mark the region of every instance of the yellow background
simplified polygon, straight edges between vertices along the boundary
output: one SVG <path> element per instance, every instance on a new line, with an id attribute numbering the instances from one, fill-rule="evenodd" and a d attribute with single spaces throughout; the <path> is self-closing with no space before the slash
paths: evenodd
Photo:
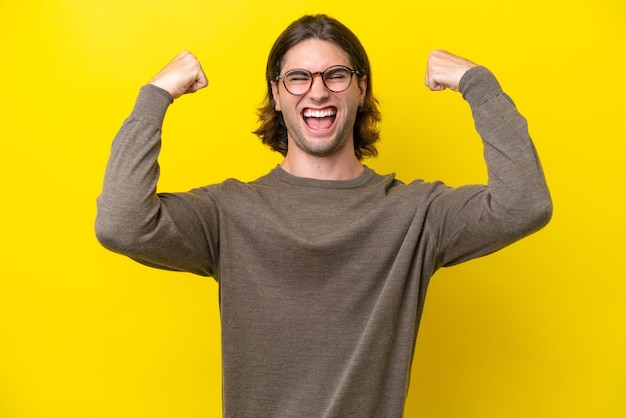
<path id="1" fill-rule="evenodd" d="M 422 83 L 428 50 L 441 47 L 492 68 L 529 122 L 554 198 L 555 214 L 548 228 L 496 254 L 439 272 L 432 283 L 419 337 L 406 416 L 433 417 L 626 417 L 626 299 L 624 159 L 625 154 L 626 7 L 624 1 L 482 1 L 451 0 L 442 2 L 381 1 L 293 2 L 164 0 L 50 1 L 1 2 L 0 223 L 0 418 L 97 417 L 218 417 L 221 411 L 219 335 L 217 285 L 212 279 L 149 269 L 102 249 L 93 237 L 95 206 L 112 137 L 131 109 L 139 87 L 184 48 L 198 55 L 211 82 L 208 89 L 177 101 L 166 118 L 160 190 L 177 191 L 233 177 L 251 181 L 281 161 L 250 133 L 256 126 L 255 109 L 264 95 L 264 64 L 271 44 L 288 23 L 305 13 L 325 12 L 338 18 L 358 33 L 373 63 L 374 92 L 380 97 L 384 118 L 379 158 L 366 163 L 380 172 L 396 171 L 400 179 L 441 179 L 452 185 L 485 181 L 485 166 L 467 105 L 456 92 L 431 93 Z"/>

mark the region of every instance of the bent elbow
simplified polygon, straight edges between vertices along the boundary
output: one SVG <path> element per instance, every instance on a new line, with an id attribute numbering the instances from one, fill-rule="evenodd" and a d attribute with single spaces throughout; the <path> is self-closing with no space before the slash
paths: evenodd
<path id="1" fill-rule="evenodd" d="M 533 205 L 524 209 L 523 215 L 519 216 L 519 219 L 523 220 L 521 227 L 527 234 L 533 233 L 545 227 L 551 220 L 553 213 L 553 204 L 549 194 L 547 197 L 537 202 Z"/>
<path id="2" fill-rule="evenodd" d="M 98 213 L 95 222 L 95 234 L 98 241 L 105 248 L 114 252 L 122 254 L 128 254 L 132 253 L 137 245 L 137 232 L 135 228 L 122 218 L 112 216 L 102 213 Z"/>
<path id="3" fill-rule="evenodd" d="M 537 230 L 543 228 L 549 223 L 552 218 L 553 212 L 553 205 L 550 199 L 543 207 L 535 211 L 534 216 L 536 227 Z"/>
<path id="4" fill-rule="evenodd" d="M 127 255 L 133 254 L 135 251 L 140 250 L 150 236 L 154 227 L 153 221 L 158 215 L 158 210 L 151 213 L 150 209 L 145 209 L 133 202 L 129 204 L 129 199 L 119 199 L 116 201 L 99 196 L 97 200 L 97 206 L 95 222 L 95 235 L 100 244 L 111 251 Z"/>
<path id="5" fill-rule="evenodd" d="M 518 195 L 515 200 L 510 200 L 503 204 L 495 200 L 491 200 L 489 206 L 492 212 L 495 216 L 494 220 L 500 223 L 503 229 L 502 232 L 516 239 L 529 235 L 545 227 L 551 220 L 553 213 L 553 204 L 549 193 Z"/>
<path id="6" fill-rule="evenodd" d="M 95 223 L 95 232 L 96 238 L 101 245 L 107 249 L 116 252 L 123 252 L 127 245 L 123 239 L 124 235 L 122 232 L 120 227 L 116 227 L 115 223 L 105 219 L 102 215 L 98 214 Z"/>

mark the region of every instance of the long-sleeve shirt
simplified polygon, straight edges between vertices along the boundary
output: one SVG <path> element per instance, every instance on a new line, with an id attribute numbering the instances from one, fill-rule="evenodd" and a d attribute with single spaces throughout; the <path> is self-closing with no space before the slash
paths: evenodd
<path id="1" fill-rule="evenodd" d="M 101 195 L 98 199 L 97 236 L 104 246 L 150 266 L 211 276 L 218 280 L 222 331 L 223 405 L 225 417 L 402 417 L 416 338 L 429 280 L 438 268 L 456 264 L 497 250 L 541 228 L 549 221 L 552 211 L 550 195 L 525 121 L 490 71 L 476 66 L 463 76 L 459 88 L 471 108 L 477 130 L 483 141 L 489 184 L 451 188 L 440 182 L 413 181 L 407 184 L 390 175 L 380 175 L 368 168 L 354 180 L 334 181 L 295 177 L 278 166 L 258 180 L 246 183 L 233 179 L 181 193 L 155 193 L 159 174 L 158 162 L 163 118 L 172 99 L 167 92 L 150 85 L 142 87 L 134 109 L 114 140 Z"/>

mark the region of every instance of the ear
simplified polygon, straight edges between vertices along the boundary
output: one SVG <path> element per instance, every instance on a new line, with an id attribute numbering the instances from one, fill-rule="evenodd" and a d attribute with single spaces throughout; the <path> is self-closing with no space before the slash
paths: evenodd
<path id="1" fill-rule="evenodd" d="M 270 83 L 272 91 L 272 95 L 274 102 L 275 106 L 275 110 L 279 112 L 281 111 L 280 100 L 280 96 L 278 90 L 278 86 L 275 81 L 270 81 Z"/>
<path id="2" fill-rule="evenodd" d="M 365 75 L 359 78 L 359 90 L 360 102 L 361 106 L 364 102 L 367 91 L 367 76 Z"/>

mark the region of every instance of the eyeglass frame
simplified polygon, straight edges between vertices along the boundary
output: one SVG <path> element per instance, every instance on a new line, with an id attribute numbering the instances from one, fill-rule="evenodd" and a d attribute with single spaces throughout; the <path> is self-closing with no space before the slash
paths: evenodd
<path id="1" fill-rule="evenodd" d="M 340 93 L 345 91 L 349 89 L 352 83 L 352 79 L 355 74 L 360 77 L 362 75 L 360 71 L 356 70 L 344 65 L 333 65 L 322 71 L 314 72 L 314 73 L 304 69 L 297 68 L 289 70 L 282 74 L 277 75 L 274 81 L 281 80 L 287 92 L 295 96 L 302 96 L 308 93 L 311 89 L 313 85 L 314 80 L 316 76 L 320 76 L 323 84 L 326 89 L 331 92 L 336 93 Z M 338 67 L 343 68 L 349 70 L 350 74 L 350 80 L 348 84 L 345 89 L 337 91 L 338 90 L 333 90 L 327 86 L 324 75 L 328 70 Z M 302 93 L 298 94 L 292 93 L 289 89 L 286 84 L 285 78 L 289 73 L 295 71 L 299 71 L 310 74 L 310 83 L 308 89 Z"/>

